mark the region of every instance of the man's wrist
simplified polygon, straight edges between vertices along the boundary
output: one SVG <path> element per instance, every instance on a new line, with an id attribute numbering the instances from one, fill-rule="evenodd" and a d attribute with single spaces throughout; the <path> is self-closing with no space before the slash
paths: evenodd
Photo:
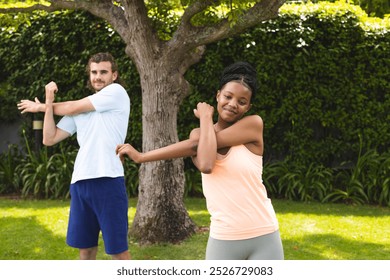
<path id="1" fill-rule="evenodd" d="M 46 110 L 46 104 L 45 103 L 41 103 L 40 105 L 39 103 L 39 111 L 41 112 L 45 112 Z"/>
<path id="2" fill-rule="evenodd" d="M 44 105 L 43 108 L 43 112 L 46 112 L 48 108 L 49 109 L 52 109 L 53 107 L 53 103 L 52 102 L 48 102 L 44 104 L 42 105 Z"/>

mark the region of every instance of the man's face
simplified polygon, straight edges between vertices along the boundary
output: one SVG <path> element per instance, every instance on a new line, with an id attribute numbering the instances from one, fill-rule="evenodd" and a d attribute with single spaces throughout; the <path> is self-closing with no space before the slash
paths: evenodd
<path id="1" fill-rule="evenodd" d="M 111 62 L 105 61 L 103 61 L 99 63 L 92 62 L 90 65 L 90 80 L 91 84 L 95 91 L 100 91 L 100 90 L 114 82 L 117 78 L 117 72 L 112 72 L 112 67 Z"/>

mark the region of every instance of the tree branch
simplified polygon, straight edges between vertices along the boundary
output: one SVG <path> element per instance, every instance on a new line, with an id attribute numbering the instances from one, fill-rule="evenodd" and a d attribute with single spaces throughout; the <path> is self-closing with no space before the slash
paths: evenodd
<path id="1" fill-rule="evenodd" d="M 277 17 L 279 9 L 287 0 L 262 0 L 256 4 L 239 18 L 236 24 L 235 24 L 233 32 L 228 36 L 239 34 L 244 30 L 248 28 L 252 27 L 261 22 Z"/>
<path id="2" fill-rule="evenodd" d="M 207 26 L 195 29 L 190 27 L 188 29 L 189 31 L 193 30 L 194 33 L 189 35 L 197 37 L 197 44 L 208 44 L 233 36 L 242 33 L 242 31 L 254 26 L 264 21 L 277 17 L 279 8 L 283 5 L 286 0 L 263 0 L 256 3 L 254 6 L 238 17 L 237 21 L 233 25 L 226 19 L 223 20 L 211 26 Z"/>
<path id="3" fill-rule="evenodd" d="M 48 12 L 52 12 L 61 10 L 65 9 L 72 10 L 83 10 L 89 12 L 94 15 L 105 20 L 110 23 L 119 34 L 123 37 L 126 33 L 126 28 L 127 24 L 123 9 L 118 6 L 113 4 L 113 1 L 109 0 L 76 1 L 58 0 L 51 0 L 49 6 L 40 4 L 35 4 L 29 7 L 20 7 L 0 8 L 0 13 L 29 13 L 35 10 L 40 10 Z"/>
<path id="4" fill-rule="evenodd" d="M 35 10 L 41 10 L 49 12 L 52 12 L 58 10 L 52 6 L 47 6 L 40 4 L 35 4 L 35 5 L 28 7 L 18 7 L 4 8 L 0 8 L 0 13 L 5 13 L 3 14 L 10 13 L 29 13 Z"/>
<path id="5" fill-rule="evenodd" d="M 200 0 L 195 2 L 186 9 L 179 26 L 170 42 L 168 42 L 168 49 L 177 54 L 176 57 L 180 57 L 178 52 L 187 53 L 200 46 L 206 45 L 241 33 L 245 30 L 256 25 L 266 20 L 277 17 L 279 8 L 283 5 L 286 0 L 263 0 L 255 4 L 254 6 L 238 17 L 237 21 L 233 24 L 226 19 L 224 19 L 212 25 L 202 26 L 193 26 L 191 23 L 191 18 L 200 12 L 206 9 L 211 5 L 219 3 L 221 1 L 202 1 Z"/>
<path id="6" fill-rule="evenodd" d="M 190 21 L 192 18 L 194 16 L 207 8 L 212 5 L 216 5 L 220 3 L 220 0 L 210 0 L 206 1 L 198 0 L 186 8 L 182 17 L 180 26 L 179 27 L 183 25 L 187 25 L 190 24 Z"/>
<path id="7" fill-rule="evenodd" d="M 121 2 L 123 6 L 126 19 L 128 23 L 124 32 L 124 40 L 127 45 L 126 52 L 133 60 L 136 63 L 138 70 L 142 73 L 148 69 L 142 69 L 143 67 L 147 67 L 147 64 L 142 62 L 146 59 L 157 59 L 159 56 L 161 42 L 158 38 L 156 31 L 153 29 L 149 18 L 147 9 L 143 0 L 122 0 Z"/>
<path id="8" fill-rule="evenodd" d="M 82 10 L 87 11 L 96 16 L 105 20 L 110 23 L 126 44 L 126 52 L 136 63 L 139 71 L 148 64 L 142 62 L 146 60 L 156 59 L 177 60 L 177 65 L 181 65 L 179 71 L 184 73 L 187 67 L 197 61 L 204 51 L 204 46 L 241 33 L 245 30 L 263 21 L 276 17 L 279 9 L 286 0 L 263 0 L 257 3 L 240 15 L 234 23 L 225 18 L 214 24 L 210 24 L 203 26 L 196 26 L 192 25 L 191 21 L 193 17 L 210 7 L 221 4 L 221 0 L 199 0 L 195 1 L 185 9 L 179 25 L 171 40 L 165 43 L 159 40 L 155 30 L 152 28 L 144 0 L 118 0 L 121 6 L 117 5 L 111 0 L 88 0 L 90 1 L 76 0 L 72 1 L 66 0 L 49 0 L 50 4 L 49 6 L 37 4 L 24 8 L 14 8 L 0 9 L 0 13 L 25 12 L 30 12 L 34 10 L 43 10 L 49 12 L 65 9 Z"/>
<path id="9" fill-rule="evenodd" d="M 50 2 L 50 6 L 45 5 L 41 4 L 35 4 L 31 6 L 27 7 L 16 7 L 4 8 L 0 8 L 0 13 L 16 13 L 20 12 L 23 13 L 27 13 L 31 12 L 35 10 L 40 10 L 44 11 L 51 12 L 57 11 L 63 9 L 72 9 L 70 10 L 82 9 L 86 6 L 84 1 L 69 1 L 57 0 L 53 0 L 51 1 L 47 1 Z"/>

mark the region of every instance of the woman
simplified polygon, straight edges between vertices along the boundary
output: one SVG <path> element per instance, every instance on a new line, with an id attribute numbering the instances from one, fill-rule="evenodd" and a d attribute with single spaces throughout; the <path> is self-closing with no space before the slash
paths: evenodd
<path id="1" fill-rule="evenodd" d="M 213 124 L 213 116 L 214 108 L 206 103 L 199 103 L 194 111 L 195 116 L 200 119 L 200 127 L 191 132 L 189 139 L 158 149 L 141 154 L 128 144 L 118 145 L 117 152 L 123 161 L 125 156 L 129 156 L 133 160 L 138 163 L 182 157 L 191 156 L 195 165 L 202 173 L 202 180 L 203 190 L 211 217 L 210 234 L 206 251 L 206 259 L 283 259 L 283 249 L 279 233 L 278 222 L 273 207 L 262 182 L 263 124 L 262 118 L 256 115 L 243 117 L 249 110 L 257 88 L 256 71 L 249 63 L 239 62 L 225 68 L 220 80 L 220 88 L 216 94 L 218 117 L 217 123 Z"/>

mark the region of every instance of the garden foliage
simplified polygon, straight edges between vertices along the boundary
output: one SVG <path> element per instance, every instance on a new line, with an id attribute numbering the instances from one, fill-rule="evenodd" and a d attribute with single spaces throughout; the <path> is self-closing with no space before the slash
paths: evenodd
<path id="1" fill-rule="evenodd" d="M 191 68 L 185 75 L 192 86 L 192 93 L 182 104 L 178 119 L 179 138 L 184 140 L 198 123 L 192 112 L 198 101 L 205 101 L 214 105 L 219 75 L 226 65 L 237 60 L 245 60 L 257 67 L 259 82 L 259 89 L 250 113 L 258 114 L 264 119 L 265 161 L 264 179 L 271 196 L 299 200 L 338 201 L 390 205 L 390 163 L 389 159 L 390 123 L 390 46 L 389 19 L 368 18 L 356 5 L 322 2 L 317 4 L 283 6 L 279 18 L 262 23 L 240 36 L 209 45 L 202 61 Z M 80 98 L 87 95 L 85 65 L 90 55 L 96 52 L 109 51 L 116 57 L 131 100 L 131 117 L 127 141 L 140 148 L 142 135 L 141 120 L 141 90 L 136 68 L 124 53 L 125 46 L 119 37 L 105 22 L 87 13 L 69 11 L 51 14 L 36 13 L 12 26 L 7 26 L 0 31 L 0 84 L 1 120 L 10 122 L 19 117 L 14 105 L 21 98 L 44 98 L 44 85 L 53 79 L 59 86 L 58 101 Z M 66 180 L 78 144 L 73 139 L 58 147 L 46 148 L 38 155 L 12 148 L 0 158 L 0 193 L 14 192 L 43 197 L 59 197 L 67 195 L 67 188 L 57 182 Z M 186 162 L 187 195 L 200 194 L 200 176 L 188 158 Z M 137 165 L 128 161 L 126 178 L 130 195 L 137 195 L 138 176 Z M 32 139 L 30 118 L 26 117 L 23 127 L 28 139 Z M 33 170 L 46 160 L 40 173 Z M 9 18 L 0 15 L 0 20 L 9 23 Z M 22 153 L 16 160 L 14 153 Z M 48 166 L 51 160 L 56 167 Z M 27 145 L 33 145 L 33 140 L 29 140 Z"/>

